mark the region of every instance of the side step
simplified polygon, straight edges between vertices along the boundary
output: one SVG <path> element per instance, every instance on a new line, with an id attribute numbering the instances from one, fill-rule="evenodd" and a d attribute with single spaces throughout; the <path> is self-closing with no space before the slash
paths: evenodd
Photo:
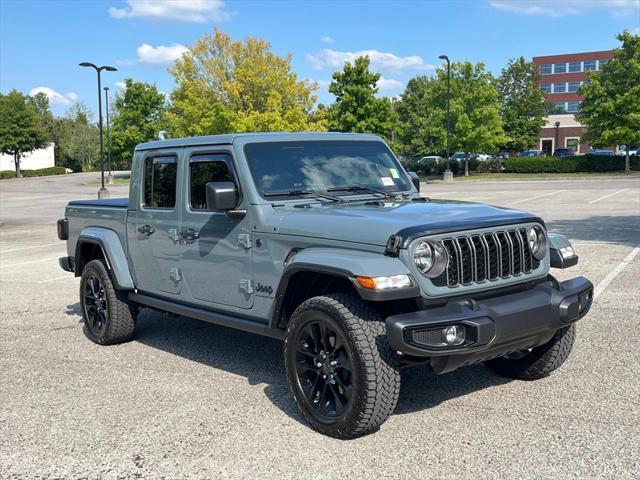
<path id="1" fill-rule="evenodd" d="M 175 314 L 224 326 L 256 334 L 283 340 L 286 332 L 283 330 L 269 327 L 268 324 L 248 319 L 187 305 L 143 294 L 131 292 L 129 295 L 129 299 L 134 302 L 163 311 L 171 312 Z"/>

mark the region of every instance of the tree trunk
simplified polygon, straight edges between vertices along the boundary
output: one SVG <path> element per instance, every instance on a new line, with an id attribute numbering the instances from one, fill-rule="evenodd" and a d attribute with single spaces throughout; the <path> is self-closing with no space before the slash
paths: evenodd
<path id="1" fill-rule="evenodd" d="M 22 176 L 22 174 L 20 166 L 20 153 L 15 153 L 14 155 L 14 159 L 16 175 L 17 178 L 21 178 Z"/>
<path id="2" fill-rule="evenodd" d="M 629 148 L 631 148 L 627 146 L 626 148 L 625 159 L 625 172 L 629 173 L 630 171 L 630 155 Z"/>
<path id="3" fill-rule="evenodd" d="M 465 152 L 465 176 L 469 176 L 468 161 L 469 153 L 467 152 Z"/>

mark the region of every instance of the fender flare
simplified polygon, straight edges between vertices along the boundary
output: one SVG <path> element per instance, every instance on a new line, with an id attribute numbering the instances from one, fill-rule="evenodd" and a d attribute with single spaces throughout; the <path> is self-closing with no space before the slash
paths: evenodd
<path id="1" fill-rule="evenodd" d="M 294 251 L 288 255 L 276 292 L 270 321 L 272 325 L 277 325 L 290 281 L 296 273 L 305 272 L 321 273 L 347 279 L 351 283 L 358 294 L 363 300 L 372 301 L 385 301 L 420 297 L 420 288 L 409 270 L 399 259 L 386 256 L 380 253 L 341 249 L 317 248 L 312 247 L 298 251 Z M 358 275 L 371 277 L 397 275 L 402 274 L 409 275 L 412 286 L 385 291 L 377 291 L 364 289 L 356 280 Z"/>
<path id="2" fill-rule="evenodd" d="M 81 275 L 81 271 L 82 267 L 85 263 L 81 257 L 81 253 L 82 245 L 89 243 L 99 246 L 107 263 L 107 268 L 112 274 L 113 280 L 117 289 L 124 290 L 132 290 L 135 288 L 122 243 L 115 231 L 106 228 L 94 227 L 86 227 L 81 231 L 76 244 L 75 255 L 76 275 Z"/>
<path id="3" fill-rule="evenodd" d="M 579 257 L 574 251 L 570 241 L 563 235 L 555 232 L 547 232 L 547 236 L 549 245 L 550 265 L 553 268 L 557 268 L 562 269 L 574 266 L 578 263 Z M 569 256 L 565 256 L 567 251 L 570 252 Z"/>

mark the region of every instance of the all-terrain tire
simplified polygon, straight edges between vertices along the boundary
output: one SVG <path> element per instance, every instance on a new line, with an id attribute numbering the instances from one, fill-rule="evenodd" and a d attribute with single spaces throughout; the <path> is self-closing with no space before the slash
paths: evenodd
<path id="1" fill-rule="evenodd" d="M 84 325 L 83 330 L 86 336 L 92 341 L 101 345 L 108 345 L 122 343 L 131 340 L 135 328 L 136 306 L 129 301 L 126 293 L 115 288 L 107 268 L 103 260 L 97 259 L 89 262 L 83 268 L 80 284 L 80 302 Z M 104 306 L 104 319 L 101 323 L 100 328 L 94 328 L 91 323 L 91 316 L 88 312 L 91 308 L 86 296 L 88 282 L 93 281 L 92 279 L 97 279 L 102 290 L 101 298 Z"/>
<path id="2" fill-rule="evenodd" d="M 284 352 L 288 379 L 291 390 L 301 411 L 313 428 L 324 434 L 339 438 L 350 438 L 367 434 L 377 429 L 394 411 L 399 397 L 400 385 L 399 362 L 388 343 L 384 321 L 376 311 L 354 294 L 328 294 L 323 296 L 314 297 L 302 303 L 291 316 L 286 335 Z M 327 418 L 317 412 L 305 394 L 299 377 L 296 371 L 296 346 L 300 340 L 304 327 L 317 322 L 326 322 L 329 328 L 338 329 L 345 344 L 343 349 L 350 358 L 351 396 L 343 413 L 332 418 Z"/>
<path id="3" fill-rule="evenodd" d="M 557 331 L 549 342 L 540 346 L 534 348 L 528 353 L 520 358 L 514 358 L 502 357 L 484 362 L 490 369 L 499 374 L 509 378 L 531 381 L 546 377 L 561 366 L 565 362 L 569 356 L 573 346 L 575 338 L 575 323 Z"/>

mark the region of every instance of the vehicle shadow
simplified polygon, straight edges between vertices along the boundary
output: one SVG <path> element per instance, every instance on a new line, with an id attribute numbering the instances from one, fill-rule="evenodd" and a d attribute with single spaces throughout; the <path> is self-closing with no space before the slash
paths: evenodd
<path id="1" fill-rule="evenodd" d="M 183 317 L 172 317 L 145 308 L 139 313 L 134 341 L 214 368 L 245 377 L 250 385 L 266 384 L 263 392 L 271 402 L 291 418 L 306 424 L 294 401 L 287 382 L 282 351 L 282 342 L 277 340 L 252 334 Z M 507 383 L 507 379 L 497 376 L 481 365 L 469 367 L 444 376 L 438 376 L 423 365 L 402 370 L 402 388 L 396 414 L 404 414 L 430 408 L 452 399 L 486 388 Z"/>

